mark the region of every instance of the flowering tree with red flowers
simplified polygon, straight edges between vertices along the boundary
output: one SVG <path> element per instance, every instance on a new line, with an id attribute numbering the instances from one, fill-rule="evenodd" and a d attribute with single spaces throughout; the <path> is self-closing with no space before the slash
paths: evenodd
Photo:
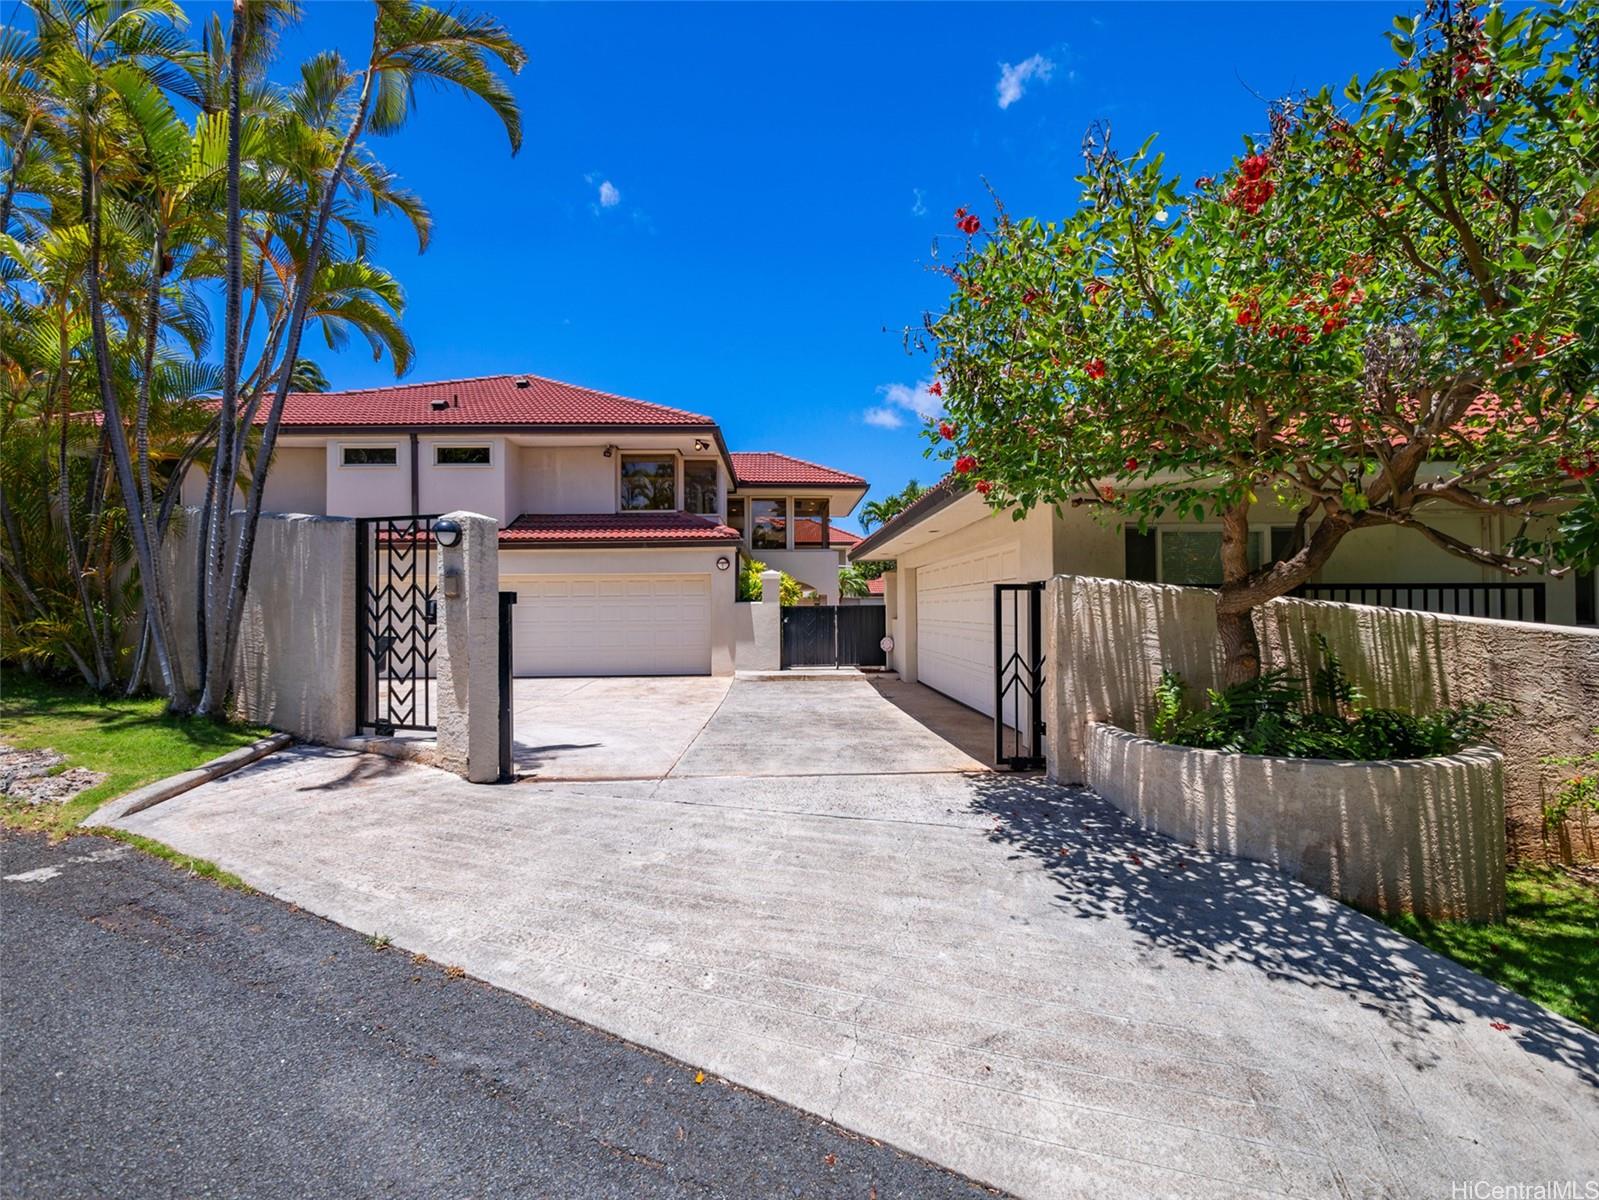
<path id="1" fill-rule="evenodd" d="M 1397 525 L 1464 559 L 1508 572 L 1558 571 L 1599 557 L 1599 400 L 1599 73 L 1599 17 L 1594 0 L 1479 16 L 1456 0 L 1433 0 L 1421 20 L 1395 20 L 1397 64 L 1349 87 L 1272 106 L 1269 131 L 1221 176 L 1183 189 L 1148 142 L 1130 157 L 1115 153 L 1103 129 L 1088 136 L 1079 210 L 1059 222 L 1013 218 L 1000 206 L 991 232 L 961 210 L 965 252 L 947 272 L 956 286 L 946 312 L 928 320 L 948 417 L 928 434 L 996 508 L 1092 504 L 1121 520 L 1218 519 L 1223 530 L 1218 632 L 1234 683 L 1260 672 L 1252 609 L 1305 583 L 1353 531 Z M 1250 511 L 1268 498 L 1298 513 L 1292 544 L 1275 561 L 1250 563 Z M 1461 540 L 1436 518 L 1461 511 L 1506 518 L 1512 537 L 1490 545 Z"/>

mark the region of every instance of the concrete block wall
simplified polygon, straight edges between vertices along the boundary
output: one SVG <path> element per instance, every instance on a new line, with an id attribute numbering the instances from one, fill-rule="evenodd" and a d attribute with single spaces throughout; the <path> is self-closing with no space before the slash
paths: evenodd
<path id="1" fill-rule="evenodd" d="M 233 705 L 238 718 L 282 730 L 311 741 L 332 742 L 355 733 L 355 523 L 348 518 L 264 513 L 260 521 L 240 635 Z M 198 511 L 188 510 L 173 524 L 163 548 L 166 553 L 179 667 L 190 686 L 198 686 L 197 540 L 201 534 Z M 243 517 L 235 513 L 235 529 Z"/>
<path id="2" fill-rule="evenodd" d="M 1491 739 L 1504 755 L 1506 839 L 1510 858 L 1535 862 L 1599 858 L 1599 827 L 1577 816 L 1553 832 L 1544 826 L 1543 811 L 1563 773 L 1541 762 L 1547 755 L 1575 753 L 1598 744 L 1593 728 L 1599 721 L 1599 630 L 1286 599 L 1266 605 L 1256 616 L 1264 663 L 1308 677 L 1320 660 L 1313 638 L 1323 633 L 1371 705 L 1414 710 L 1480 699 L 1510 706 L 1492 727 Z M 1148 729 L 1154 685 L 1165 665 L 1180 672 L 1194 696 L 1219 683 L 1223 663 L 1215 635 L 1214 592 L 1075 575 L 1051 578 L 1046 594 L 1046 750 L 1051 776 L 1066 782 L 1084 782 L 1088 723 L 1099 720 L 1138 733 Z"/>

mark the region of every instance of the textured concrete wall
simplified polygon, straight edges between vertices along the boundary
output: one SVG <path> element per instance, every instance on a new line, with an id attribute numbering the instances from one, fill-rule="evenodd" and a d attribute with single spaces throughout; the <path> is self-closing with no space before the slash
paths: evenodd
<path id="1" fill-rule="evenodd" d="M 350 519 L 313 516 L 264 514 L 260 521 L 239 642 L 233 706 L 239 718 L 283 730 L 312 741 L 333 742 L 355 733 L 355 524 Z M 178 657 L 183 675 L 191 687 L 198 686 L 197 540 L 201 532 L 197 511 L 188 510 L 173 524 L 163 548 L 167 561 Z M 235 513 L 235 531 L 243 516 Z"/>
<path id="2" fill-rule="evenodd" d="M 1502 756 L 1483 747 L 1439 758 L 1361 763 L 1237 755 L 1163 744 L 1096 721 L 1087 729 L 1086 781 L 1096 792 L 1146 827 L 1200 848 L 1268 863 L 1328 895 L 1386 913 L 1412 912 L 1436 919 L 1503 920 L 1505 901 L 1505 834 Z"/>
<path id="3" fill-rule="evenodd" d="M 463 535 L 455 547 L 440 547 L 440 588 L 438 628 L 435 638 L 437 658 L 437 746 L 434 763 L 475 783 L 495 782 L 499 778 L 498 571 L 498 526 L 495 517 L 456 511 L 445 516 L 461 524 Z"/>
<path id="4" fill-rule="evenodd" d="M 741 650 L 737 663 L 738 670 L 775 671 L 781 669 L 781 603 L 780 599 L 781 571 L 769 570 L 762 573 L 762 600 L 735 606 L 749 610 L 751 625 L 751 639 L 747 653 Z"/>
<path id="5" fill-rule="evenodd" d="M 1578 816 L 1553 832 L 1544 827 L 1543 809 L 1564 773 L 1539 761 L 1552 754 L 1570 754 L 1597 744 L 1593 728 L 1599 721 L 1599 631 L 1296 600 L 1277 600 L 1256 613 L 1264 662 L 1308 677 L 1318 663 L 1313 635 L 1324 634 L 1371 705 L 1418 710 L 1483 698 L 1511 706 L 1493 725 L 1490 739 L 1504 753 L 1507 842 L 1511 858 L 1533 861 L 1599 856 L 1599 826 Z M 1099 720 L 1130 730 L 1147 730 L 1153 689 L 1163 665 L 1179 671 L 1195 695 L 1219 682 L 1222 664 L 1214 627 L 1214 594 L 1207 590 L 1061 575 L 1051 580 L 1046 595 L 1048 658 L 1046 749 L 1053 778 L 1080 783 L 1085 777 L 1087 724 Z"/>

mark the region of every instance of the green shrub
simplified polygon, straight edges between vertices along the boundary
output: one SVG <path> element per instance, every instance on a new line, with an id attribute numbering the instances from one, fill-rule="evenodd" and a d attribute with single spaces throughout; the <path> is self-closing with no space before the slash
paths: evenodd
<path id="1" fill-rule="evenodd" d="M 1599 813 L 1599 749 L 1577 754 L 1547 757 L 1541 760 L 1546 765 L 1580 768 L 1579 772 L 1557 786 L 1553 800 L 1546 805 L 1545 822 L 1551 828 L 1559 827 L 1574 811 Z M 1594 734 L 1599 737 L 1599 727 L 1595 727 Z"/>
<path id="2" fill-rule="evenodd" d="M 1236 753 L 1284 757 L 1363 760 L 1423 757 L 1453 753 L 1483 741 L 1500 707 L 1490 702 L 1475 702 L 1421 714 L 1364 706 L 1364 699 L 1323 637 L 1316 637 L 1323 661 L 1314 674 L 1311 693 L 1307 697 L 1302 680 L 1281 669 L 1262 672 L 1258 678 L 1220 690 L 1208 689 L 1204 707 L 1192 708 L 1186 702 L 1186 686 L 1176 672 L 1164 671 L 1155 689 L 1151 736 L 1163 742 Z"/>

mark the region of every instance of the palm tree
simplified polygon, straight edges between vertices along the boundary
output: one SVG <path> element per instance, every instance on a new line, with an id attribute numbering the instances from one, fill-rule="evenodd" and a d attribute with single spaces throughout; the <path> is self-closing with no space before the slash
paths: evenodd
<path id="1" fill-rule="evenodd" d="M 869 532 L 873 526 L 885 524 L 899 514 L 929 489 L 921 486 L 915 479 L 911 479 L 901 490 L 880 500 L 870 502 L 863 506 L 859 519 L 864 532 Z"/>

